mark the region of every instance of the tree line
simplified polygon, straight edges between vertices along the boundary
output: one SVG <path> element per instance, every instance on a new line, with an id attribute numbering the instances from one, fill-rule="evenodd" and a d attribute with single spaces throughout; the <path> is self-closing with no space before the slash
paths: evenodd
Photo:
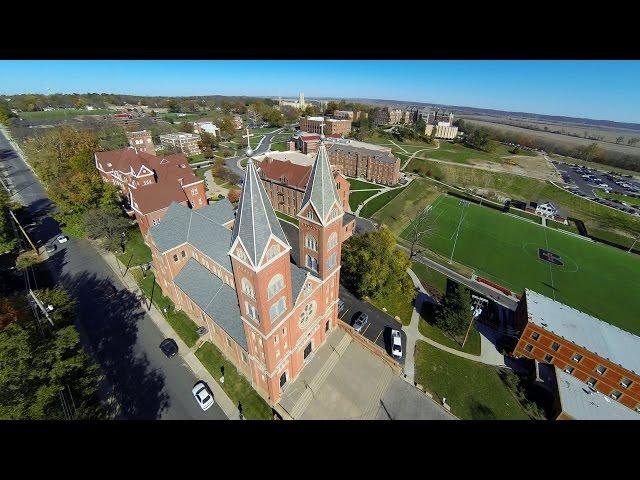
<path id="1" fill-rule="evenodd" d="M 635 171 L 640 171 L 640 156 L 625 154 L 604 149 L 595 142 L 585 146 L 573 146 L 540 138 L 533 137 L 519 133 L 484 127 L 478 127 L 460 119 L 455 122 L 459 128 L 465 132 L 465 142 L 482 150 L 492 149 L 491 142 L 515 143 L 527 147 L 561 155 Z"/>

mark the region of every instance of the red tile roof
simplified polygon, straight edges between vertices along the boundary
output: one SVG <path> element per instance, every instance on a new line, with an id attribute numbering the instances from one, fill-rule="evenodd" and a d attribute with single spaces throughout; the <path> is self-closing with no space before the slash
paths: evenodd
<path id="1" fill-rule="evenodd" d="M 306 187 L 312 167 L 293 163 L 290 160 L 284 161 L 267 158 L 260 163 L 260 169 L 262 176 L 270 179 L 279 181 L 288 185 L 304 189 Z"/>

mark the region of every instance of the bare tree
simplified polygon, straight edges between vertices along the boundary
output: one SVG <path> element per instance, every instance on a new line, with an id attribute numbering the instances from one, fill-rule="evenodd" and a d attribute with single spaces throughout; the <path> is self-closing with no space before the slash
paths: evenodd
<path id="1" fill-rule="evenodd" d="M 424 239 L 434 234 L 437 229 L 435 223 L 431 222 L 430 219 L 432 209 L 432 205 L 428 205 L 422 210 L 417 212 L 411 224 L 412 226 L 409 233 L 410 244 L 410 261 L 417 255 L 422 253 L 425 249 L 422 243 Z"/>

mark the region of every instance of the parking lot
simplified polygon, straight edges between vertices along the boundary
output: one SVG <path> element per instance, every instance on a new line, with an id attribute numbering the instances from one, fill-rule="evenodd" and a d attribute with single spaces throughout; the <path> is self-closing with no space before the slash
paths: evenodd
<path id="1" fill-rule="evenodd" d="M 360 312 L 365 312 L 368 316 L 368 321 L 364 326 L 360 333 L 366 338 L 386 350 L 389 355 L 391 355 L 391 341 L 390 336 L 392 329 L 400 331 L 402 344 L 403 355 L 401 359 L 396 359 L 403 367 L 406 353 L 406 334 L 401 330 L 402 324 L 389 315 L 379 310 L 369 303 L 364 302 L 358 299 L 352 294 L 342 285 L 340 285 L 340 299 L 345 302 L 345 308 L 339 315 L 340 320 L 352 326 Z"/>
<path id="2" fill-rule="evenodd" d="M 630 204 L 626 205 L 620 201 L 606 199 L 599 197 L 596 193 L 595 189 L 602 189 L 609 192 L 632 197 L 640 198 L 640 183 L 634 179 L 618 174 L 611 172 L 605 172 L 581 166 L 567 164 L 562 162 L 552 161 L 554 165 L 561 175 L 565 184 L 565 188 L 575 194 L 592 200 L 630 214 L 640 215 L 640 209 Z"/>

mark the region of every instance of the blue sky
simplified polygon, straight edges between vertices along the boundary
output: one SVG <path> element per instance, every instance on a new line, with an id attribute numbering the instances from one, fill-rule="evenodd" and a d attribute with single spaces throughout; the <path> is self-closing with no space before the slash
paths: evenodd
<path id="1" fill-rule="evenodd" d="M 295 96 L 302 90 L 307 97 L 358 98 L 374 98 L 446 104 L 640 123 L 640 61 L 292 61 L 127 61 L 0 61 L 0 94 L 35 93 L 69 93 L 101 92 L 143 95 L 208 95 Z"/>

